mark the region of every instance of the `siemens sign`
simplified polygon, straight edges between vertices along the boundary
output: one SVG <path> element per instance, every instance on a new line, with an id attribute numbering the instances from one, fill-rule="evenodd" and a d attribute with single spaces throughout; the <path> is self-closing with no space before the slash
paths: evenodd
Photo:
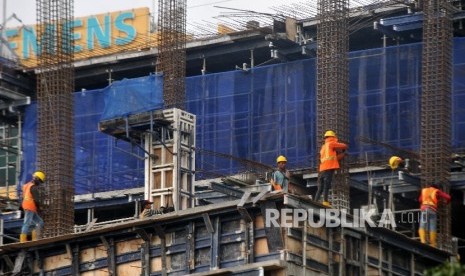
<path id="1" fill-rule="evenodd" d="M 94 56 L 106 55 L 130 48 L 136 48 L 145 44 L 149 41 L 150 37 L 149 32 L 149 21 L 150 17 L 148 8 L 139 8 L 139 9 L 95 15 L 81 18 L 77 18 L 71 22 L 62 25 L 66 31 L 71 31 L 74 42 L 74 47 L 75 59 L 77 60 Z M 9 48 L 15 52 L 25 66 L 32 67 L 36 65 L 36 57 L 43 53 L 39 46 L 43 43 L 36 43 L 50 36 L 44 35 L 37 37 L 36 26 L 27 26 L 24 27 L 6 30 L 4 34 L 9 44 Z M 56 33 L 56 25 L 51 24 L 46 26 L 45 32 Z"/>

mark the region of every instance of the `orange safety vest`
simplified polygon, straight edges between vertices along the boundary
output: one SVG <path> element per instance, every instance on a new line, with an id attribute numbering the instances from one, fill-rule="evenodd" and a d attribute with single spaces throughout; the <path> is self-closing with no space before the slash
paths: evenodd
<path id="1" fill-rule="evenodd" d="M 433 187 L 428 187 L 430 188 L 426 188 L 422 189 L 421 195 L 422 203 L 422 207 L 428 207 L 433 209 L 434 210 L 438 209 L 437 208 L 437 202 L 438 204 L 437 195 L 438 189 L 437 189 Z"/>
<path id="2" fill-rule="evenodd" d="M 337 155 L 337 153 L 334 147 L 336 144 L 337 148 L 345 149 L 347 147 L 345 144 L 339 143 L 338 142 L 337 138 L 333 137 L 330 137 L 326 138 L 325 143 L 322 147 L 320 151 L 320 164 L 319 171 L 323 171 L 333 169 L 339 169 L 340 167 Z"/>
<path id="3" fill-rule="evenodd" d="M 28 182 L 30 183 L 25 184 L 22 189 L 23 191 L 23 195 L 22 208 L 25 210 L 34 211 L 32 212 L 37 212 L 37 207 L 31 192 L 31 189 L 34 184 L 33 182 Z"/>

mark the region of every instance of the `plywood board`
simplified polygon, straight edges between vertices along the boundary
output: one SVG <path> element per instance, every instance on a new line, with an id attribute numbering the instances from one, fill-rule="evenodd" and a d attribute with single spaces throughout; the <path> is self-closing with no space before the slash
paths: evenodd
<path id="1" fill-rule="evenodd" d="M 258 238 L 260 239 L 256 239 L 254 245 L 254 255 L 262 255 L 269 254 L 269 251 L 266 238 Z"/>
<path id="2" fill-rule="evenodd" d="M 141 275 L 142 270 L 140 261 L 136 261 L 132 262 L 123 264 L 117 266 L 116 271 L 117 272 L 116 275 L 121 276 L 128 276 Z"/>
<path id="3" fill-rule="evenodd" d="M 328 252 L 325 250 L 309 245 L 307 245 L 307 249 L 306 252 L 307 258 L 309 258 L 324 264 L 328 264 Z"/>
<path id="4" fill-rule="evenodd" d="M 302 255 L 302 245 L 303 245 L 302 241 L 294 239 L 294 238 L 287 236 L 286 241 L 286 247 L 289 252 L 295 253 L 301 255 Z"/>
<path id="5" fill-rule="evenodd" d="M 97 270 L 89 271 L 81 273 L 80 272 L 80 276 L 106 276 L 110 275 L 109 271 L 105 268 L 106 269 L 101 269 Z"/>
<path id="6" fill-rule="evenodd" d="M 371 257 L 378 259 L 380 259 L 379 252 L 380 252 L 379 250 L 379 246 L 377 244 L 369 243 L 368 248 L 368 255 Z"/>
<path id="7" fill-rule="evenodd" d="M 255 217 L 255 229 L 265 228 L 264 227 L 264 217 L 261 215 L 259 215 Z"/>
<path id="8" fill-rule="evenodd" d="M 132 240 L 126 240 L 121 242 L 117 242 L 116 245 L 116 255 L 120 255 L 125 253 L 132 252 L 140 251 L 140 248 L 144 241 L 141 239 L 134 239 Z"/>
<path id="9" fill-rule="evenodd" d="M 68 254 L 60 254 L 62 255 L 57 255 L 48 257 L 44 259 L 44 269 L 45 271 L 52 270 L 62 267 L 69 266 L 71 265 L 72 261 L 69 257 Z"/>
<path id="10" fill-rule="evenodd" d="M 80 253 L 80 258 L 81 262 L 87 262 L 94 261 L 97 259 L 101 258 L 105 258 L 107 257 L 107 253 L 106 249 L 103 245 L 99 245 L 98 247 L 89 248 L 81 250 Z"/>
<path id="11" fill-rule="evenodd" d="M 152 258 L 151 260 L 151 264 L 152 272 L 159 271 L 163 270 L 162 269 L 162 258 L 160 257 L 155 257 L 157 258 Z"/>

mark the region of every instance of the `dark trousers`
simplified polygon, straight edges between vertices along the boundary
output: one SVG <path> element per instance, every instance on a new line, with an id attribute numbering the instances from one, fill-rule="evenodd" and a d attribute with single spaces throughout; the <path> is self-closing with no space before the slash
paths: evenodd
<path id="1" fill-rule="evenodd" d="M 323 191 L 323 199 L 324 201 L 328 201 L 328 196 L 329 190 L 331 187 L 332 180 L 335 170 L 328 170 L 320 172 L 320 175 L 318 183 L 318 188 L 315 197 L 314 201 L 318 201 L 321 195 L 322 189 Z"/>

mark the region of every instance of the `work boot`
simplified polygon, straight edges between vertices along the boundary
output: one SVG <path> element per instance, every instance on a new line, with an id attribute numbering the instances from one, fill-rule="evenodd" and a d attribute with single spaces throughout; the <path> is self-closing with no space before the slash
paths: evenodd
<path id="1" fill-rule="evenodd" d="M 331 208 L 330 202 L 328 201 L 323 201 L 323 203 L 322 204 L 326 207 Z"/>
<path id="2" fill-rule="evenodd" d="M 437 233 L 434 231 L 432 231 L 429 233 L 430 245 L 436 248 L 437 246 Z"/>
<path id="3" fill-rule="evenodd" d="M 426 233 L 424 229 L 420 228 L 418 231 L 421 243 L 426 243 Z"/>
<path id="4" fill-rule="evenodd" d="M 37 231 L 36 230 L 32 230 L 31 233 L 31 239 L 32 241 L 36 241 L 37 239 Z"/>
<path id="5" fill-rule="evenodd" d="M 20 243 L 28 242 L 27 241 L 27 234 L 25 233 L 21 233 L 20 236 Z"/>

